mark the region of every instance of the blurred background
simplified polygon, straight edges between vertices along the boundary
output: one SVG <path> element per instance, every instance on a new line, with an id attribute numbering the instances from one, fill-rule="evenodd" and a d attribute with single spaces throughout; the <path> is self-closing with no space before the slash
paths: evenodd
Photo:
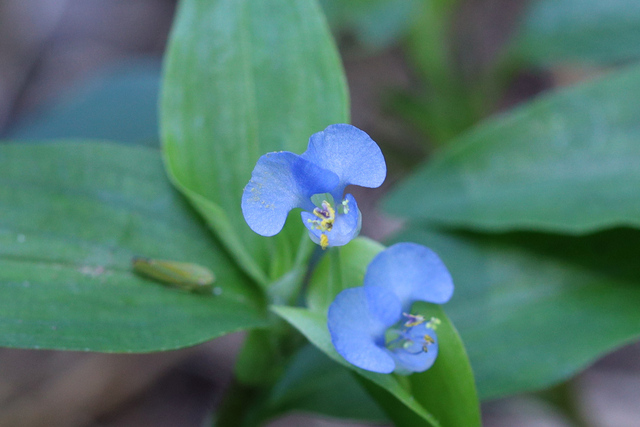
<path id="1" fill-rule="evenodd" d="M 368 220 L 362 233 L 381 240 L 400 226 L 374 211 L 376 201 L 393 183 L 432 152 L 485 117 L 507 110 L 551 88 L 567 85 L 604 72 L 611 64 L 624 63 L 634 52 L 607 52 L 608 61 L 548 60 L 522 33 L 535 14 L 526 0 L 322 0 L 322 4 L 342 54 L 351 92 L 353 124 L 367 131 L 381 145 L 389 163 L 390 178 L 382 189 L 355 194 Z M 2 141 L 32 141 L 66 138 L 94 138 L 158 147 L 157 104 L 162 56 L 177 2 L 170 0 L 0 0 L 0 134 Z M 125 355 L 0 349 L 0 427 L 165 426 L 210 426 L 210 413 L 232 378 L 233 361 L 244 336 L 236 333 L 193 348 L 150 355 Z M 483 405 L 484 424 L 489 427 L 526 426 L 592 426 L 631 427 L 640 425 L 640 345 L 634 344 L 609 355 L 567 383 L 548 391 L 489 402 Z M 271 425 L 339 426 L 356 425 L 294 414 Z M 520 40 L 527 57 L 503 60 L 514 39 Z"/>

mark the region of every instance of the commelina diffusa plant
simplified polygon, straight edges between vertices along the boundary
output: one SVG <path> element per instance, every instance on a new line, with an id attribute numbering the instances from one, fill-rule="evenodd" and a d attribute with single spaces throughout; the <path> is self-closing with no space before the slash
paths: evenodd
<path id="1" fill-rule="evenodd" d="M 138 353 L 184 348 L 240 330 L 248 333 L 234 370 L 237 382 L 215 414 L 216 427 L 257 427 L 286 412 L 303 410 L 327 416 L 408 426 L 451 427 L 481 425 L 479 401 L 539 390 L 560 383 L 602 355 L 640 337 L 637 249 L 640 244 L 638 110 L 640 66 L 630 64 L 640 43 L 630 39 L 625 25 L 595 25 L 628 19 L 630 1 L 532 1 L 523 26 L 498 59 L 474 79 L 452 62 L 446 42 L 463 2 L 452 2 L 437 16 L 420 2 L 376 1 L 357 14 L 348 1 L 284 0 L 180 0 L 163 67 L 160 123 L 162 150 L 103 141 L 147 141 L 127 125 L 89 140 L 36 144 L 0 143 L 0 345 L 4 347 Z M 335 43 L 319 2 L 334 10 L 333 22 L 354 22 L 347 15 L 360 15 L 377 42 L 381 34 L 407 34 L 404 52 L 424 90 L 396 97 L 389 107 L 425 134 L 410 141 L 438 151 L 425 163 L 397 152 L 395 166 L 407 174 L 382 198 L 381 209 L 406 221 L 393 242 L 412 241 L 434 248 L 448 268 L 425 246 L 401 242 L 388 248 L 358 235 L 363 220 L 356 199 L 345 192 L 347 185 L 379 187 L 388 172 L 380 149 L 366 133 L 343 123 L 349 121 L 349 88 Z M 611 71 L 555 93 L 553 89 L 510 112 L 489 119 L 511 84 L 503 78 L 522 74 L 525 66 L 543 67 L 580 58 Z M 135 104 L 130 111 L 133 122 L 157 116 Z M 92 125 L 73 115 L 72 122 L 91 129 L 112 128 L 101 121 Z M 547 31 L 550 17 L 562 18 L 562 31 Z M 452 296 L 451 269 L 457 296 L 447 303 L 450 319 L 440 306 Z M 104 103 L 84 119 L 102 120 Z M 599 317 L 598 340 L 586 324 Z M 388 31 L 390 19 L 407 30 Z M 437 45 L 441 56 L 419 51 Z M 385 2 L 393 13 L 376 13 Z M 395 119 L 383 128 L 402 129 Z M 323 257 L 312 265 L 312 250 Z M 124 97 L 113 105 L 130 106 Z M 537 357 L 536 347 L 550 357 Z M 608 7 L 583 7 L 588 2 Z"/>
<path id="2" fill-rule="evenodd" d="M 360 368 L 376 372 L 408 374 L 427 370 L 433 365 L 438 353 L 437 337 L 435 332 L 439 319 L 411 313 L 413 302 L 420 301 L 441 304 L 449 300 L 453 292 L 453 282 L 447 269 L 435 253 L 426 247 L 411 243 L 399 243 L 378 254 L 368 266 L 363 286 L 345 289 L 336 296 L 328 311 L 328 326 L 334 347 L 347 361 Z M 386 177 L 386 165 L 379 147 L 366 133 L 349 124 L 336 124 L 310 136 L 308 149 L 301 156 L 288 152 L 267 153 L 258 160 L 242 198 L 242 211 L 247 222 L 254 231 L 264 236 L 271 236 L 280 232 L 290 211 L 295 208 L 303 208 L 301 216 L 311 239 L 323 248 L 346 245 L 359 234 L 362 218 L 355 199 L 351 194 L 343 195 L 346 186 L 352 184 L 367 187 L 379 187 Z"/>

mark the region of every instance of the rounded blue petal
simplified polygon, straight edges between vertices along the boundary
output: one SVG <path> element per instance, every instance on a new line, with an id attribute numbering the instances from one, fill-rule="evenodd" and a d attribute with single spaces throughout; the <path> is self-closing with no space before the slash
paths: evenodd
<path id="1" fill-rule="evenodd" d="M 451 298 L 454 288 L 453 281 L 449 272 L 444 264 L 435 252 L 419 244 L 405 242 L 394 245 L 381 252 L 372 260 L 367 269 L 364 280 L 364 286 L 381 286 L 395 293 L 402 304 L 403 311 L 409 312 L 414 301 L 422 301 L 439 304 L 443 304 Z"/>
<path id="2" fill-rule="evenodd" d="M 253 231 L 264 236 L 272 236 L 280 232 L 284 225 L 289 211 L 295 208 L 314 209 L 310 199 L 313 194 L 330 192 L 340 183 L 337 175 L 291 152 L 275 152 L 263 155 L 258 161 L 252 173 L 251 180 L 244 189 L 242 197 L 242 210 L 245 220 Z"/>
<path id="3" fill-rule="evenodd" d="M 422 372 L 430 368 L 434 363 L 437 357 L 438 351 L 438 343 L 436 333 L 431 329 L 426 327 L 424 323 L 411 328 L 408 336 L 412 339 L 414 343 L 411 347 L 395 349 L 391 352 L 396 364 L 396 372 L 402 374 L 409 374 L 415 372 Z M 428 335 L 434 342 L 426 346 L 427 351 L 424 351 L 425 340 L 423 336 Z"/>
<path id="4" fill-rule="evenodd" d="M 338 294 L 330 306 L 328 312 L 328 326 L 332 342 L 337 351 L 341 355 L 349 362 L 356 366 L 366 370 L 382 373 L 390 373 L 394 371 L 396 365 L 390 351 L 385 346 L 385 333 L 388 327 L 396 323 L 400 317 L 400 303 L 394 295 L 384 288 L 370 287 L 357 287 L 347 289 Z"/>
<path id="5" fill-rule="evenodd" d="M 345 187 L 349 185 L 355 185 L 372 188 L 378 187 L 384 182 L 386 175 L 386 166 L 383 154 L 377 144 L 363 131 L 353 126 L 346 124 L 336 124 L 328 127 L 323 131 L 314 134 L 310 137 L 308 149 L 301 156 L 319 166 L 337 174 L 340 179 L 340 184 L 332 194 L 337 198 L 341 198 Z"/>
<path id="6" fill-rule="evenodd" d="M 320 244 L 320 235 L 325 234 L 328 239 L 328 246 L 341 246 L 345 245 L 358 236 L 361 228 L 362 220 L 361 213 L 358 208 L 356 200 L 350 193 L 345 198 L 348 208 L 348 212 L 343 214 L 336 214 L 335 223 L 330 231 L 323 231 L 315 227 L 313 221 L 318 219 L 314 214 L 305 211 L 301 212 L 302 221 L 309 231 L 310 238 L 317 244 Z"/>

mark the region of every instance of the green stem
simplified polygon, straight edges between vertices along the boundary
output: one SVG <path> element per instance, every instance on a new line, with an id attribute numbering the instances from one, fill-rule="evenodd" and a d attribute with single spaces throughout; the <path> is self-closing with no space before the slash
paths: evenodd
<path id="1" fill-rule="evenodd" d="M 298 250 L 294 262 L 294 267 L 300 267 L 304 265 L 308 265 L 310 257 L 314 250 L 316 245 L 309 237 L 308 233 L 306 231 L 302 233 L 300 242 L 298 246 Z"/>
<path id="2" fill-rule="evenodd" d="M 327 300 L 332 300 L 339 292 L 343 290 L 343 285 L 341 264 L 340 253 L 340 247 L 334 247 L 329 249 L 330 263 L 331 267 L 330 280 L 328 285 L 327 290 L 329 294 Z"/>

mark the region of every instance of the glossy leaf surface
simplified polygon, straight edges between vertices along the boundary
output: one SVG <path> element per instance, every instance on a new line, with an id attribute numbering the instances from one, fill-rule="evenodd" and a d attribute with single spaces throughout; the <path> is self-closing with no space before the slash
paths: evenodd
<path id="1" fill-rule="evenodd" d="M 634 60 L 640 57 L 640 3 L 634 0 L 534 0 L 524 13 L 522 25 L 511 52 L 517 57 L 530 63 L 543 64 L 565 63 L 612 64 Z"/>
<path id="2" fill-rule="evenodd" d="M 493 230 L 530 229 L 582 233 L 614 226 L 640 225 L 640 198 L 637 190 L 640 186 L 640 122 L 637 117 L 640 104 L 636 95 L 640 90 L 640 67 L 635 66 L 590 82 L 540 98 L 500 117 L 484 123 L 455 141 L 401 184 L 386 200 L 387 210 L 399 216 L 454 226 Z"/>
<path id="3" fill-rule="evenodd" d="M 264 238 L 251 231 L 245 222 L 240 207 L 240 198 L 258 158 L 268 152 L 285 150 L 300 154 L 306 149 L 309 137 L 330 124 L 348 122 L 348 95 L 340 60 L 320 9 L 314 0 L 220 0 L 208 1 L 184 0 L 180 4 L 168 48 L 161 106 L 161 122 L 164 153 L 167 165 L 174 182 L 204 216 L 241 265 L 254 279 L 263 284 L 280 276 L 289 269 L 303 229 L 302 224 L 291 225 L 275 238 Z"/>
<path id="4" fill-rule="evenodd" d="M 0 146 L 0 256 L 0 345 L 9 347 L 104 351 L 109 352 L 142 352 L 164 350 L 193 345 L 230 332 L 265 325 L 254 290 L 192 210 L 167 181 L 158 150 L 81 141 L 55 144 L 4 144 Z M 202 295 L 173 289 L 134 274 L 131 263 L 134 255 L 196 263 L 214 271 L 217 278 L 213 293 Z"/>

